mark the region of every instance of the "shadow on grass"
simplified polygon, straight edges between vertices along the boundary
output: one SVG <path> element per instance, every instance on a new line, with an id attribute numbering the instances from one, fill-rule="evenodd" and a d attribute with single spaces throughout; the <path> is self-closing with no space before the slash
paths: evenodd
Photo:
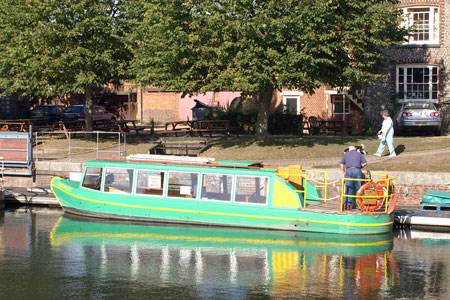
<path id="1" fill-rule="evenodd" d="M 155 141 L 159 139 L 159 137 L 155 135 L 151 135 L 147 134 L 143 135 L 144 134 L 138 135 L 134 135 L 129 134 L 126 138 L 126 143 L 130 145 L 136 145 L 154 142 Z"/>
<path id="2" fill-rule="evenodd" d="M 360 140 L 365 140 L 368 138 L 352 137 L 337 137 L 323 136 L 309 137 L 311 136 L 303 137 L 296 137 L 286 136 L 282 137 L 278 136 L 270 136 L 266 141 L 262 141 L 258 140 L 253 136 L 242 136 L 238 138 L 234 138 L 226 140 L 218 140 L 215 142 L 220 142 L 220 147 L 223 149 L 235 147 L 240 148 L 249 147 L 247 146 L 255 145 L 263 147 L 268 146 L 279 146 L 288 148 L 292 148 L 300 146 L 311 148 L 318 145 L 326 146 L 329 145 L 337 145 L 341 146 L 356 145 L 360 144 Z"/>
<path id="3" fill-rule="evenodd" d="M 395 151 L 396 155 L 398 155 L 404 152 L 406 148 L 404 145 L 397 145 L 399 146 L 395 147 Z"/>

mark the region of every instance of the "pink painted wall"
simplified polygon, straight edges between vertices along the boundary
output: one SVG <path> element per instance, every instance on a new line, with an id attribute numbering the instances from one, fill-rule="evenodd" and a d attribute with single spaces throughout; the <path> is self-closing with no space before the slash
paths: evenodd
<path id="1" fill-rule="evenodd" d="M 215 106 L 219 106 L 227 108 L 233 99 L 240 96 L 241 92 L 234 92 L 224 91 L 222 92 L 208 92 L 205 94 L 201 94 L 194 96 L 187 95 L 186 97 L 180 98 L 179 111 L 179 115 L 181 120 L 188 120 L 186 119 L 192 120 L 192 112 L 191 108 L 195 106 L 194 98 L 208 105 Z"/>

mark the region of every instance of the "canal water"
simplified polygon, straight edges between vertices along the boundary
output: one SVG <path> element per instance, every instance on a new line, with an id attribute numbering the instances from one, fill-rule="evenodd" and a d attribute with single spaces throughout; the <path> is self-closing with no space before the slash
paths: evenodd
<path id="1" fill-rule="evenodd" d="M 392 234 L 359 237 L 332 235 L 203 227 L 177 226 L 121 222 L 110 222 L 67 215 L 59 209 L 28 207 L 8 208 L 0 213 L 0 299 L 260 299 L 450 299 L 449 283 L 450 273 L 450 234 L 414 231 L 397 231 Z"/>

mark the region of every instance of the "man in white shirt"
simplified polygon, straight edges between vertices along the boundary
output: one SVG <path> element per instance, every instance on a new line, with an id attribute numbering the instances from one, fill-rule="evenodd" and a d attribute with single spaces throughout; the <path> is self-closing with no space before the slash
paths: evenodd
<path id="1" fill-rule="evenodd" d="M 378 149 L 374 155 L 377 156 L 381 157 L 386 145 L 388 146 L 390 154 L 389 156 L 391 157 L 395 157 L 396 156 L 393 139 L 394 133 L 393 122 L 389 115 L 389 111 L 387 110 L 383 110 L 381 114 L 384 120 L 382 124 L 382 128 L 381 129 L 378 133 L 378 137 L 380 138 L 380 144 L 378 148 Z"/>

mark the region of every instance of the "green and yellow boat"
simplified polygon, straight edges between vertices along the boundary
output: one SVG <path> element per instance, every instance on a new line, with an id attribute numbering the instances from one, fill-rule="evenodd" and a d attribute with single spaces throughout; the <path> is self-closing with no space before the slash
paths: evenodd
<path id="1" fill-rule="evenodd" d="M 384 176 L 381 182 L 386 186 L 384 194 L 380 194 L 381 189 L 373 195 L 361 196 L 356 200 L 375 200 L 383 199 L 383 205 L 373 211 L 358 210 L 342 211 L 342 194 L 338 200 L 327 200 L 326 181 L 316 186 L 309 182 L 307 172 L 303 171 L 299 165 L 284 167 L 272 167 L 253 162 L 222 161 L 216 162 L 210 159 L 196 158 L 170 158 L 155 156 L 143 156 L 125 159 L 99 159 L 86 162 L 81 176 L 77 181 L 59 177 L 53 178 L 51 184 L 52 191 L 66 212 L 87 216 L 114 219 L 238 227 L 294 231 L 349 234 L 375 234 L 391 232 L 393 224 L 393 209 L 389 205 L 393 190 L 393 179 Z"/>

